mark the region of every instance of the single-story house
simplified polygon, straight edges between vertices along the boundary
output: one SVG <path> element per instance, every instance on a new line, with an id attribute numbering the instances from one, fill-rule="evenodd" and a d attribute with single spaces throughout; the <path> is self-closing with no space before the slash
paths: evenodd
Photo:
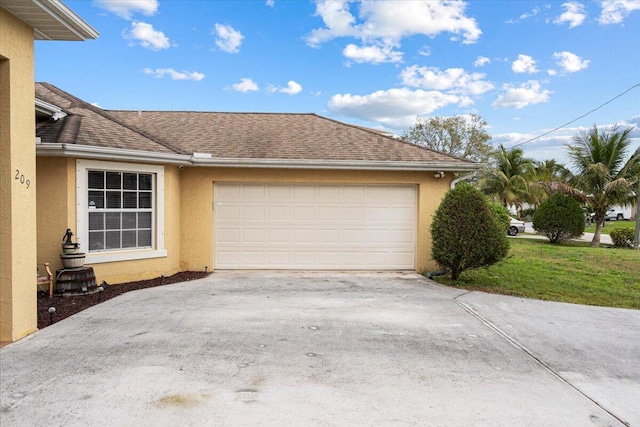
<path id="1" fill-rule="evenodd" d="M 105 110 L 92 105 L 52 85 L 36 83 L 38 263 L 49 262 L 58 269 L 61 238 L 67 228 L 72 229 L 98 279 L 113 283 L 149 278 L 187 270 L 251 269 L 378 270 L 423 270 L 435 267 L 430 255 L 430 224 L 435 210 L 454 180 L 464 179 L 479 168 L 477 164 L 400 141 L 381 132 L 344 123 L 313 114 L 249 113 Z"/>

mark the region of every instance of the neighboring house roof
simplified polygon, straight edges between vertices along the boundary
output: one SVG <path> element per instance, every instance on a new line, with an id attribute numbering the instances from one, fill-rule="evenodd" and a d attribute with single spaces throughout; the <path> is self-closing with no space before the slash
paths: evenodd
<path id="1" fill-rule="evenodd" d="M 0 7 L 4 8 L 34 28 L 34 40 L 63 40 L 82 41 L 88 39 L 94 39 L 98 37 L 99 33 L 69 8 L 59 0 L 0 0 Z"/>
<path id="2" fill-rule="evenodd" d="M 37 134 L 44 143 L 78 144 L 105 148 L 139 150 L 154 153 L 172 153 L 181 157 L 188 156 L 192 163 L 227 166 L 254 165 L 289 167 L 327 167 L 417 169 L 476 170 L 479 165 L 438 152 L 413 145 L 385 135 L 379 131 L 347 124 L 313 114 L 267 113 L 244 113 L 104 110 L 89 104 L 47 83 L 36 83 L 36 98 L 59 107 L 69 115 L 57 121 L 48 121 L 37 125 Z"/>

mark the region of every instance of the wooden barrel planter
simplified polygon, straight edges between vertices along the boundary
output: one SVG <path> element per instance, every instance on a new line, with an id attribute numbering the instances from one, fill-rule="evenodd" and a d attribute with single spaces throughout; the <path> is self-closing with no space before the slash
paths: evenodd
<path id="1" fill-rule="evenodd" d="M 98 290 L 98 286 L 93 269 L 92 267 L 81 267 L 83 268 L 62 269 L 56 271 L 55 292 L 59 294 L 71 296 L 72 295 L 82 295 L 97 292 Z"/>

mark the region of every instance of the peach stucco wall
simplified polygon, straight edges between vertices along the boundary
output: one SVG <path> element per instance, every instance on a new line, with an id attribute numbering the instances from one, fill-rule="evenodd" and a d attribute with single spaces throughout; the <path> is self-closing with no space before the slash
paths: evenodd
<path id="1" fill-rule="evenodd" d="M 40 264 L 50 262 L 52 270 L 62 268 L 60 257 L 62 238 L 67 227 L 75 233 L 77 229 L 76 182 L 76 159 L 59 157 L 38 157 L 38 174 L 40 182 L 38 190 L 38 260 Z M 111 284 L 157 277 L 162 274 L 166 276 L 180 271 L 180 172 L 177 166 L 164 166 L 164 189 L 165 193 L 164 210 L 164 240 L 167 257 L 128 261 L 124 261 L 86 264 L 93 267 L 98 282 L 105 281 Z"/>
<path id="2" fill-rule="evenodd" d="M 313 183 L 414 184 L 418 186 L 418 244 L 416 256 L 416 270 L 421 271 L 436 267 L 430 256 L 431 240 L 429 231 L 432 217 L 444 194 L 448 190 L 451 179 L 435 179 L 432 173 L 422 172 L 372 171 L 280 169 L 187 167 L 182 171 L 181 200 L 181 270 L 203 270 L 206 265 L 211 269 L 213 265 L 213 186 L 214 182 L 270 182 Z"/>
<path id="3" fill-rule="evenodd" d="M 215 182 L 259 182 L 393 184 L 412 184 L 418 186 L 418 244 L 416 258 L 416 270 L 422 271 L 436 267 L 430 256 L 431 239 L 429 230 L 432 216 L 449 186 L 451 179 L 435 179 L 430 172 L 321 170 L 188 167 L 182 170 L 175 166 L 165 166 L 165 201 L 164 205 L 166 257 L 149 259 L 91 264 L 99 281 L 105 280 L 113 284 L 173 274 L 179 271 L 212 269 L 214 260 L 213 233 L 213 190 Z M 38 263 L 50 262 L 55 270 L 61 267 L 59 256 L 61 239 L 67 227 L 76 229 L 76 209 L 75 158 L 38 158 L 38 173 L 41 178 L 38 194 Z"/>
<path id="4" fill-rule="evenodd" d="M 33 290 L 36 273 L 36 204 L 34 102 L 34 87 L 33 28 L 0 7 L 0 221 L 0 342 L 15 341 L 37 329 L 36 294 Z"/>

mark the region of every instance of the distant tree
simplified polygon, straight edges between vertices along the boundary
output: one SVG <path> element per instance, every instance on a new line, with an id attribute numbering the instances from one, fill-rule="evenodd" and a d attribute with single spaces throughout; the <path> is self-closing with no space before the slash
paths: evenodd
<path id="1" fill-rule="evenodd" d="M 480 116 L 474 114 L 467 116 L 459 116 L 443 117 L 439 116 L 418 118 L 415 125 L 401 135 L 401 140 L 464 159 L 479 162 L 486 162 L 492 151 L 492 146 L 488 142 L 491 138 L 485 129 L 488 123 Z"/>
<path id="2" fill-rule="evenodd" d="M 533 228 L 538 232 L 545 235 L 551 243 L 559 243 L 565 240 L 579 237 L 584 233 L 585 227 L 585 216 L 581 204 L 574 198 L 566 194 L 556 193 L 547 200 L 540 204 L 533 216 Z"/>
<path id="3" fill-rule="evenodd" d="M 622 130 L 615 126 L 609 130 L 600 130 L 595 126 L 587 132 L 581 132 L 573 138 L 573 142 L 567 145 L 568 155 L 572 163 L 573 171 L 567 183 L 555 183 L 554 190 L 567 193 L 579 198 L 593 211 L 596 227 L 591 246 L 598 247 L 600 243 L 601 232 L 607 210 L 614 204 L 631 204 L 636 196 L 635 189 L 640 178 L 640 148 L 636 149 L 630 157 L 626 158 L 631 142 L 630 134 L 633 128 Z"/>
<path id="4" fill-rule="evenodd" d="M 527 177 L 529 190 L 529 194 L 525 201 L 536 206 L 548 199 L 554 192 L 554 183 L 558 183 L 567 182 L 568 178 L 570 174 L 563 164 L 559 163 L 553 159 L 542 161 L 533 161 L 532 175 Z"/>
<path id="5" fill-rule="evenodd" d="M 479 186 L 490 198 L 500 201 L 506 208 L 510 205 L 515 205 L 519 214 L 523 203 L 529 199 L 529 190 L 528 181 L 534 174 L 533 160 L 524 157 L 523 148 L 506 149 L 504 146 L 500 145 L 499 149 L 493 153 L 490 165 L 479 182 Z"/>
<path id="6" fill-rule="evenodd" d="M 432 258 L 441 265 L 450 269 L 452 278 L 455 282 L 464 270 L 493 264 L 504 258 L 507 254 L 509 249 L 509 243 L 506 235 L 504 223 L 492 212 L 487 199 L 476 187 L 468 183 L 462 182 L 453 189 L 448 191 L 435 213 L 431 227 L 432 237 Z"/>

